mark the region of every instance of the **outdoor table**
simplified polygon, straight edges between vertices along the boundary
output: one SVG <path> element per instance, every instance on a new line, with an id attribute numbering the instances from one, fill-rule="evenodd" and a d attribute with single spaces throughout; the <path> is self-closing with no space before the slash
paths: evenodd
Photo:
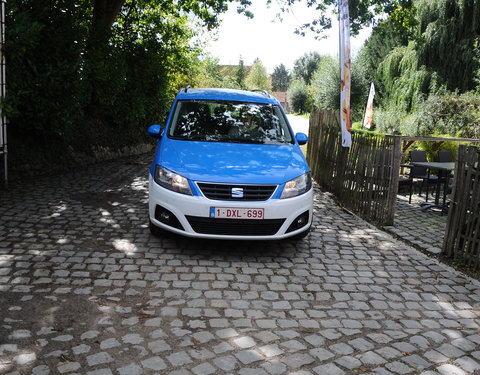
<path id="1" fill-rule="evenodd" d="M 436 188 L 435 203 L 430 203 L 428 202 L 422 203 L 422 207 L 421 210 L 424 211 L 432 207 L 437 207 L 441 208 L 443 213 L 446 207 L 445 200 L 446 202 L 446 193 L 448 185 L 448 181 L 450 174 L 455 168 L 455 162 L 413 162 L 410 164 L 417 166 L 426 167 L 428 172 L 428 176 L 430 176 L 430 169 L 436 169 L 440 172 L 437 181 Z M 443 199 L 441 205 L 439 204 L 442 179 L 443 179 L 444 183 Z M 428 188 L 427 193 L 428 195 Z"/>

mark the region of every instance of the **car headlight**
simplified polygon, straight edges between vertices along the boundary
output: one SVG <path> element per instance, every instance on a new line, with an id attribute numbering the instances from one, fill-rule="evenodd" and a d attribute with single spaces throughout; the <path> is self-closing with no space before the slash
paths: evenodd
<path id="1" fill-rule="evenodd" d="M 154 179 L 156 183 L 165 188 L 179 193 L 189 195 L 193 195 L 188 181 L 186 178 L 169 170 L 157 165 L 155 171 Z"/>
<path id="2" fill-rule="evenodd" d="M 312 182 L 311 173 L 309 172 L 305 174 L 298 177 L 287 182 L 286 183 L 281 196 L 281 199 L 289 198 L 301 195 L 305 193 L 310 190 L 312 186 Z"/>

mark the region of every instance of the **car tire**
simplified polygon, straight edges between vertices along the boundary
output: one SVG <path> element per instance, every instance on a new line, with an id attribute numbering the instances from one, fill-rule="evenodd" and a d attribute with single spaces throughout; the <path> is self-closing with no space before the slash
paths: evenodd
<path id="1" fill-rule="evenodd" d="M 150 233 L 155 236 L 158 237 L 165 237 L 167 233 L 165 230 L 157 226 L 150 221 L 149 224 Z"/>

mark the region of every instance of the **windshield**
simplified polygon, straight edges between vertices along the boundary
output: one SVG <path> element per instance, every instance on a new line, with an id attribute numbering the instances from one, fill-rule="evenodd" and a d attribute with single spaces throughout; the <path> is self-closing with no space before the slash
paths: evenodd
<path id="1" fill-rule="evenodd" d="M 171 125 L 168 132 L 169 138 L 184 140 L 197 140 L 215 142 L 250 143 L 267 144 L 289 144 L 294 143 L 283 113 L 279 105 L 220 101 L 201 101 L 179 101 L 176 106 Z"/>

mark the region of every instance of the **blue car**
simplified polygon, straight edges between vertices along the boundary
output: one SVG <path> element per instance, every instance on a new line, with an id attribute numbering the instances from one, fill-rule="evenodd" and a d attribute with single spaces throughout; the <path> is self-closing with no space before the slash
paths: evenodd
<path id="1" fill-rule="evenodd" d="M 217 239 L 266 240 L 305 236 L 311 227 L 313 207 L 313 193 L 310 169 L 299 146 L 307 142 L 308 138 L 303 132 L 294 135 L 283 110 L 277 100 L 266 92 L 223 89 L 182 89 L 176 97 L 164 129 L 159 125 L 151 125 L 148 133 L 158 139 L 156 154 L 150 169 L 149 182 L 149 206 L 150 228 L 153 235 L 161 235 L 168 231 L 189 237 Z"/>

